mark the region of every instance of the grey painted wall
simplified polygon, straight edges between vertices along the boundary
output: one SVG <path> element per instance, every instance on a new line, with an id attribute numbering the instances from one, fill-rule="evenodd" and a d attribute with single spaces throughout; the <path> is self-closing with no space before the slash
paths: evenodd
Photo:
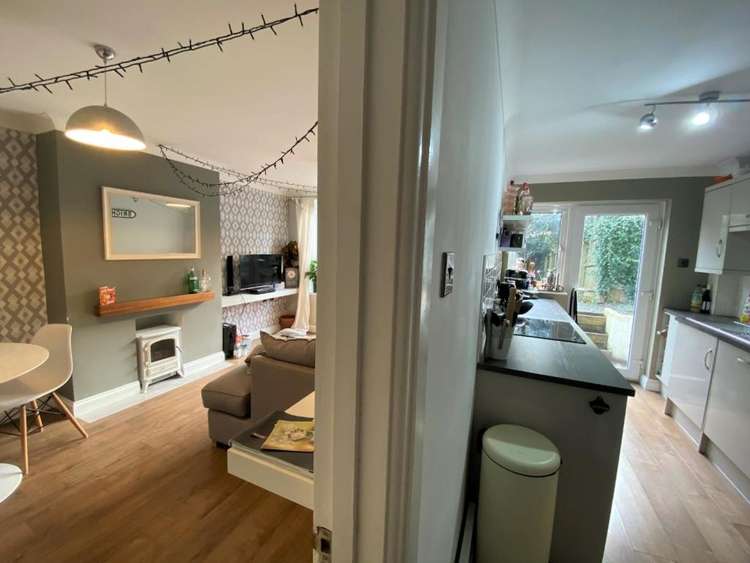
<path id="1" fill-rule="evenodd" d="M 137 320 L 138 328 L 165 321 L 182 326 L 184 361 L 191 361 L 221 350 L 219 206 L 218 198 L 200 197 L 178 182 L 163 159 L 149 154 L 116 152 L 86 146 L 67 140 L 61 132 L 55 131 L 38 136 L 40 206 L 49 316 L 51 322 L 69 322 L 73 325 L 74 371 L 72 382 L 63 392 L 71 398 L 77 400 L 138 380 L 134 340 Z M 197 200 L 201 202 L 202 257 L 198 260 L 104 261 L 101 186 L 109 186 Z M 149 319 L 145 316 L 104 319 L 95 315 L 98 287 L 103 285 L 116 286 L 118 301 L 186 293 L 185 274 L 190 267 L 207 270 L 212 279 L 217 298 L 207 303 L 179 309 Z M 189 166 L 191 174 L 208 182 L 218 181 L 217 173 Z"/>
<path id="2" fill-rule="evenodd" d="M 707 276 L 694 271 L 698 245 L 703 200 L 705 187 L 713 183 L 713 179 L 706 177 L 691 178 L 662 178 L 537 184 L 533 185 L 533 194 L 536 202 L 576 202 L 642 200 L 667 200 L 672 203 L 667 227 L 668 231 L 665 253 L 665 262 L 658 304 L 658 312 L 665 307 L 687 308 L 692 291 L 698 283 L 707 283 Z M 647 371 L 651 375 L 655 374 L 654 355 L 654 338 L 651 334 Z M 690 258 L 690 267 L 679 268 L 676 261 L 680 257 Z M 661 328 L 663 320 L 659 314 L 658 323 Z"/>

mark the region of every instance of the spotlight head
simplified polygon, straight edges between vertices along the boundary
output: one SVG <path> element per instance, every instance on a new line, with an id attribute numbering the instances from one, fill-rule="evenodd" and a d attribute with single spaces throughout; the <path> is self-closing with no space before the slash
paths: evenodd
<path id="1" fill-rule="evenodd" d="M 649 131 L 654 129 L 658 123 L 658 119 L 655 114 L 653 110 L 646 114 L 641 117 L 640 122 L 639 129 L 645 131 Z"/>
<path id="2" fill-rule="evenodd" d="M 698 126 L 703 126 L 707 124 L 711 121 L 711 115 L 707 107 L 698 112 L 692 117 L 692 121 L 693 125 Z"/>

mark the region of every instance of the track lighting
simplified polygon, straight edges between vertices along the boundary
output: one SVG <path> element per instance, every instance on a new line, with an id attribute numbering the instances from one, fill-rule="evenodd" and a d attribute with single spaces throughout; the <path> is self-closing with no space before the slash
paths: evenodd
<path id="1" fill-rule="evenodd" d="M 655 106 L 652 106 L 651 111 L 641 117 L 640 122 L 639 129 L 644 131 L 648 131 L 653 130 L 658 123 L 658 119 L 655 114 Z"/>
<path id="2" fill-rule="evenodd" d="M 720 91 L 708 91 L 701 94 L 697 100 L 653 102 L 649 102 L 643 105 L 650 108 L 650 112 L 641 117 L 640 122 L 639 129 L 644 130 L 650 130 L 654 128 L 658 122 L 658 120 L 655 115 L 656 106 L 681 105 L 697 105 L 704 106 L 691 117 L 691 124 L 699 128 L 708 124 L 715 118 L 715 110 L 711 107 L 715 104 L 734 103 L 746 103 L 750 102 L 750 98 L 720 99 Z"/>

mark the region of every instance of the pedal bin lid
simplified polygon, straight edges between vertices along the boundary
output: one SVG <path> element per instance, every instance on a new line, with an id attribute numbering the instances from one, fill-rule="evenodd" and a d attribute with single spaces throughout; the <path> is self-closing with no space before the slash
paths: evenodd
<path id="1" fill-rule="evenodd" d="M 543 435 L 528 428 L 515 425 L 504 424 L 494 426 L 485 431 L 482 441 L 483 452 L 494 462 L 507 470 L 524 476 L 541 477 L 553 475 L 558 471 L 561 461 L 559 451 L 553 443 Z"/>

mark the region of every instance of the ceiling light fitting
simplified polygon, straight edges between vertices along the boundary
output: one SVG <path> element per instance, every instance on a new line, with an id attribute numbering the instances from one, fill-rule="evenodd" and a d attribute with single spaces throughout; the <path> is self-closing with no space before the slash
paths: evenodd
<path id="1" fill-rule="evenodd" d="M 658 122 L 655 112 L 657 106 L 680 105 L 700 105 L 704 107 L 694 114 L 691 120 L 692 124 L 696 126 L 704 126 L 711 122 L 714 116 L 712 109 L 712 105 L 716 104 L 733 103 L 750 103 L 750 98 L 720 99 L 720 91 L 708 91 L 701 94 L 697 100 L 679 101 L 651 102 L 644 104 L 652 110 L 641 117 L 640 122 L 639 129 L 644 130 L 650 130 L 654 129 Z"/>
<path id="2" fill-rule="evenodd" d="M 81 108 L 72 114 L 68 120 L 65 131 L 66 137 L 78 142 L 103 148 L 118 150 L 135 151 L 146 149 L 143 135 L 135 122 L 122 112 L 108 106 L 108 91 L 107 74 L 104 73 L 104 105 L 94 105 Z M 115 57 L 115 51 L 110 47 L 102 45 L 95 45 L 94 50 L 102 61 L 104 66 Z"/>
<path id="3" fill-rule="evenodd" d="M 654 129 L 658 122 L 658 118 L 655 114 L 655 106 L 652 106 L 650 112 L 646 114 L 641 117 L 640 122 L 639 129 L 645 131 L 649 131 Z"/>

